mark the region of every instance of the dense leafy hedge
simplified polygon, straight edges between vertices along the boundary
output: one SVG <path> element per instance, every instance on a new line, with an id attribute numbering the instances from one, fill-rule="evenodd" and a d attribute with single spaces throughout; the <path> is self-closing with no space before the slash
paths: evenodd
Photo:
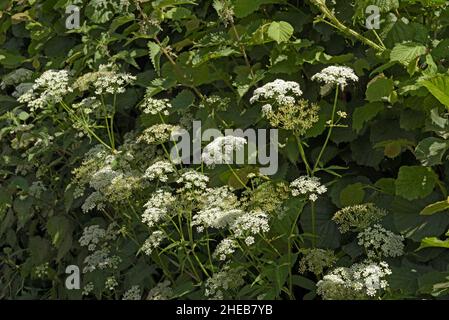
<path id="1" fill-rule="evenodd" d="M 101 299 L 144 298 L 357 299 L 447 298 L 449 285 L 448 195 L 449 103 L 449 2 L 438 0 L 355 0 L 351 1 L 225 0 L 85 1 L 77 0 L 0 0 L 0 140 L 0 298 L 96 298 Z M 166 137 L 177 126 L 192 131 L 192 120 L 200 120 L 203 128 L 279 129 L 279 171 L 273 176 L 260 175 L 257 165 L 185 165 L 169 163 L 167 152 L 175 145 Z M 255 90 L 277 79 L 299 83 L 302 99 L 270 111 L 253 97 Z M 332 65 L 352 67 L 357 77 L 343 86 L 323 85 L 313 76 Z M 71 264 L 82 270 L 80 290 L 67 290 L 65 270 Z M 366 9 L 370 4 L 380 8 L 380 29 L 366 29 Z M 80 7 L 80 28 L 66 29 L 68 5 Z"/>

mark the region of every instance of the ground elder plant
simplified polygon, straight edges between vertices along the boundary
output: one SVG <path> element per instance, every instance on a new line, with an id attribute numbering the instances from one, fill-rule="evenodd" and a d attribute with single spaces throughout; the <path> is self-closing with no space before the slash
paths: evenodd
<path id="1" fill-rule="evenodd" d="M 176 299 L 325 300 L 448 299 L 449 255 L 448 152 L 449 148 L 448 1 L 388 1 L 368 0 L 246 1 L 242 0 L 142 1 L 17 1 L 5 0 L 0 5 L 0 299 L 74 299 L 159 300 Z M 268 174 L 262 162 L 253 161 L 263 155 L 276 160 L 276 170 Z M 68 270 L 78 277 L 79 286 L 67 286 Z M 75 5 L 80 19 L 66 12 Z M 367 14 L 375 6 L 380 16 Z M 276 133 L 265 140 L 267 130 Z"/>

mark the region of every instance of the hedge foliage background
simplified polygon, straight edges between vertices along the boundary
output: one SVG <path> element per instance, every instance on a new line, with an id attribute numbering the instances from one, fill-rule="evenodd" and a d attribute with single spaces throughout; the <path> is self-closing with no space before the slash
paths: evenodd
<path id="1" fill-rule="evenodd" d="M 448 183 L 449 109 L 449 2 L 438 0 L 361 0 L 343 1 L 305 0 L 176 0 L 134 1 L 0 0 L 0 139 L 0 297 L 8 299 L 60 299 L 183 298 L 310 299 L 333 298 L 390 299 L 447 298 L 449 294 Z M 234 166 L 177 166 L 165 181 L 148 179 L 147 168 L 167 157 L 165 152 L 174 145 L 165 138 L 174 125 L 190 130 L 193 119 L 202 121 L 203 128 L 272 128 L 258 103 L 249 103 L 255 89 L 277 79 L 299 82 L 307 110 L 317 103 L 317 121 L 301 122 L 302 128 L 279 125 L 279 170 L 274 176 L 261 176 L 256 165 Z M 52 87 L 41 105 L 17 101 L 46 70 L 67 70 L 72 88 L 66 91 L 62 101 L 50 98 L 59 88 Z M 213 204 L 213 210 L 239 210 L 256 216 L 256 232 L 230 224 L 197 232 L 194 218 Z M 332 65 L 352 67 L 359 80 L 333 90 L 310 79 L 324 68 Z M 293 196 L 291 181 L 304 176 L 316 176 L 326 189 L 315 202 L 301 194 Z M 366 225 L 343 233 L 334 214 L 338 212 L 355 219 L 375 218 Z M 162 203 L 171 220 L 158 221 L 153 225 L 141 219 L 145 211 Z M 65 286 L 68 265 L 78 265 L 82 272 L 80 290 L 68 290 Z M 81 26 L 74 29 L 66 29 L 66 8 L 71 4 L 79 6 Z M 370 4 L 380 8 L 380 29 L 366 29 L 366 9 Z M 376 253 L 365 249 L 360 239 L 365 230 L 372 234 L 381 233 Z M 223 260 L 212 253 L 223 238 L 227 239 L 231 254 Z M 346 279 L 343 285 L 324 277 L 340 266 L 340 279 Z M 95 93 L 98 78 L 114 89 Z M 198 170 L 192 183 L 189 187 L 187 168 Z M 47 74 L 49 83 L 60 81 L 61 73 Z M 401 253 L 390 256 L 384 253 L 391 249 Z M 150 234 L 157 245 L 146 242 Z"/>

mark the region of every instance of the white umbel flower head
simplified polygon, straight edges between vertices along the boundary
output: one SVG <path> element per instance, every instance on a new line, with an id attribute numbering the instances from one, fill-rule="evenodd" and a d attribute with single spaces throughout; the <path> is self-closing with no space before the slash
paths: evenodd
<path id="1" fill-rule="evenodd" d="M 321 185 L 319 178 L 306 176 L 302 176 L 294 180 L 290 185 L 291 191 L 293 196 L 307 195 L 309 199 L 314 202 L 318 199 L 318 195 L 324 194 L 327 190 L 326 186 Z"/>
<path id="2" fill-rule="evenodd" d="M 228 135 L 230 136 L 218 137 L 204 148 L 202 155 L 202 159 L 204 163 L 208 166 L 212 166 L 218 164 L 232 164 L 234 156 L 234 151 L 238 151 L 242 150 L 247 142 L 245 138 L 233 136 Z"/>
<path id="3" fill-rule="evenodd" d="M 403 245 L 404 238 L 403 236 L 395 234 L 391 231 L 387 230 L 377 223 L 375 226 L 369 227 L 362 232 L 357 236 L 359 245 L 365 248 L 368 258 L 373 259 L 387 257 L 396 257 L 404 255 L 404 243 Z"/>
<path id="4" fill-rule="evenodd" d="M 159 222 L 163 221 L 169 217 L 169 212 L 171 207 L 173 206 L 176 199 L 170 192 L 163 190 L 157 190 L 149 200 L 144 206 L 146 209 L 142 216 L 142 222 L 148 225 L 149 229 L 153 227 Z"/>
<path id="5" fill-rule="evenodd" d="M 342 89 L 351 82 L 358 82 L 359 78 L 355 73 L 353 69 L 345 66 L 330 66 L 325 68 L 320 72 L 312 76 L 311 80 L 320 82 L 326 85 L 339 85 Z"/>
<path id="6" fill-rule="evenodd" d="M 263 101 L 275 99 L 276 102 L 281 105 L 286 104 L 294 104 L 297 98 L 301 97 L 303 93 L 300 88 L 299 84 L 293 81 L 285 81 L 281 79 L 277 79 L 276 81 L 270 82 L 259 88 L 254 91 L 253 95 L 250 99 L 250 103 L 254 103 L 258 101 Z"/>
<path id="7" fill-rule="evenodd" d="M 228 257 L 229 256 L 233 254 L 238 246 L 238 244 L 236 240 L 230 238 L 226 238 L 221 241 L 217 246 L 213 254 L 213 257 L 221 261 L 225 261 Z"/>
<path id="8" fill-rule="evenodd" d="M 267 232 L 270 230 L 269 221 L 269 216 L 265 212 L 259 211 L 255 211 L 246 213 L 236 218 L 234 222 L 230 226 L 231 231 L 234 233 L 235 237 L 240 238 L 244 237 L 247 245 L 250 245 L 254 243 L 254 239 L 252 236 L 265 232 Z"/>
<path id="9" fill-rule="evenodd" d="M 143 245 L 141 249 L 146 255 L 151 255 L 154 249 L 158 248 L 162 242 L 166 237 L 163 231 L 157 230 L 152 233 L 147 239 Z"/>
<path id="10" fill-rule="evenodd" d="M 68 71 L 64 70 L 47 70 L 40 77 L 36 79 L 31 89 L 27 91 L 17 99 L 21 103 L 25 103 L 30 107 L 31 111 L 61 102 L 63 100 L 64 96 L 73 91 L 69 83 L 70 76 Z"/>
<path id="11" fill-rule="evenodd" d="M 317 284 L 317 292 L 325 300 L 351 300 L 375 298 L 381 294 L 389 285 L 386 277 L 392 273 L 387 263 L 383 261 L 378 263 L 368 260 L 353 265 L 349 268 L 343 267 L 336 268 L 326 275 Z"/>
<path id="12" fill-rule="evenodd" d="M 162 182 L 167 182 L 168 178 L 167 174 L 172 173 L 176 170 L 175 169 L 172 163 L 168 161 L 158 161 L 148 167 L 144 175 L 144 178 L 146 178 L 150 180 L 154 180 L 157 179 Z"/>
<path id="13" fill-rule="evenodd" d="M 169 110 L 173 107 L 168 99 L 156 99 L 151 97 L 147 95 L 145 98 L 143 103 L 141 107 L 142 107 L 144 113 L 154 115 L 158 114 L 169 115 Z"/>

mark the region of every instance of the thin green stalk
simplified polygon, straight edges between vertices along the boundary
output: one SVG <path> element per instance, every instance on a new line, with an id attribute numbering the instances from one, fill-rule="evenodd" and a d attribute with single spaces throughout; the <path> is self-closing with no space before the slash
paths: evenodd
<path id="1" fill-rule="evenodd" d="M 298 150 L 299 148 L 300 155 L 306 167 L 307 173 L 309 174 L 311 173 L 311 169 L 306 156 L 303 148 L 302 143 L 298 135 L 295 135 L 296 140 L 298 145 Z"/>
<path id="2" fill-rule="evenodd" d="M 250 191 L 250 188 L 246 186 L 246 185 L 240 178 L 229 164 L 227 164 L 227 165 L 233 174 L 234 176 L 244 188 Z"/>
<path id="3" fill-rule="evenodd" d="M 331 124 L 330 122 L 328 133 L 325 142 L 322 147 L 316 161 L 312 171 L 311 174 L 313 176 L 317 170 L 317 168 L 324 152 L 328 144 L 333 130 L 333 126 L 335 117 L 336 108 L 338 100 L 339 88 L 339 86 L 337 85 L 335 93 L 334 103 L 333 106 L 331 118 Z"/>

